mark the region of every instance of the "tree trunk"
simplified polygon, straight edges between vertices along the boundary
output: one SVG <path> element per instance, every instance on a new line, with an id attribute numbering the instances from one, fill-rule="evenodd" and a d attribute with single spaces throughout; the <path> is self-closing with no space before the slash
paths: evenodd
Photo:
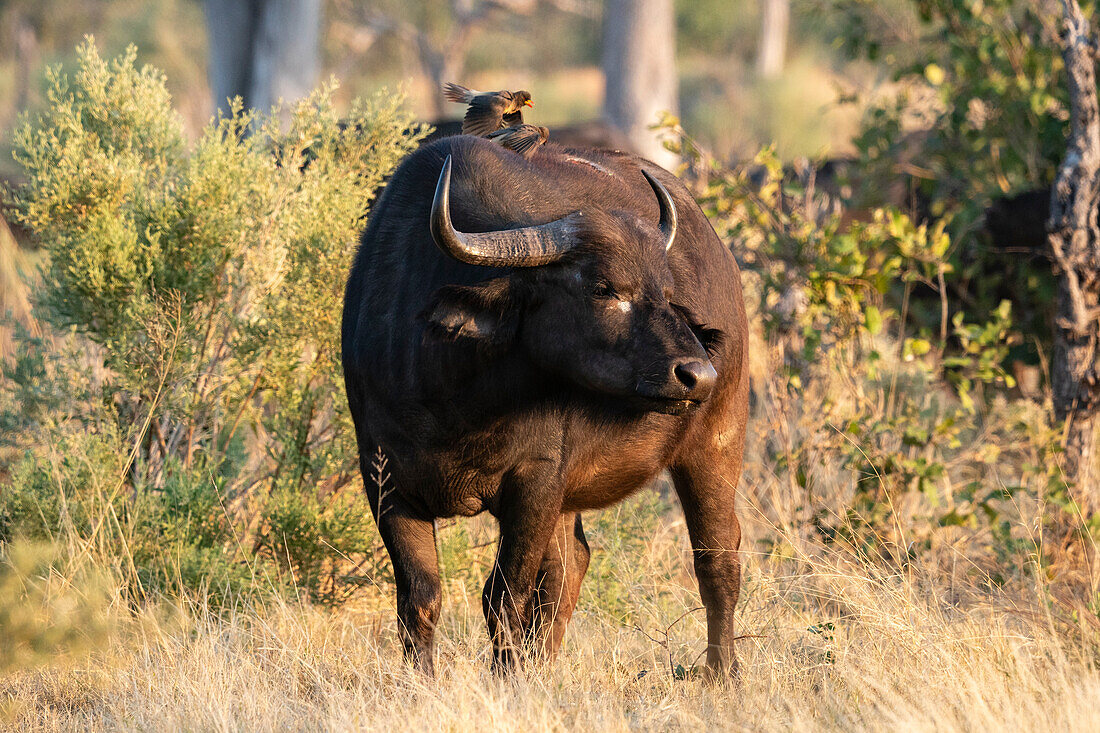
<path id="1" fill-rule="evenodd" d="M 217 0 L 206 0 L 205 7 L 209 52 L 209 77 L 215 108 L 224 111 L 228 109 L 228 99 L 239 96 L 248 106 L 252 64 L 253 31 L 258 3 L 246 1 L 221 2 Z"/>
<path id="2" fill-rule="evenodd" d="M 31 104 L 33 70 L 38 67 L 39 57 L 39 48 L 37 31 L 30 21 L 20 12 L 16 18 L 13 29 L 16 65 L 15 74 L 15 109 L 20 110 L 27 109 Z"/>
<path id="3" fill-rule="evenodd" d="M 760 38 L 756 63 L 756 68 L 759 75 L 765 78 L 774 78 L 782 72 L 785 60 L 790 14 L 790 0 L 763 0 L 763 9 Z"/>
<path id="4" fill-rule="evenodd" d="M 307 96 L 316 85 L 320 66 L 319 46 L 320 36 L 321 0 L 265 0 L 255 36 L 253 48 L 253 70 L 250 93 L 252 106 L 262 111 L 268 109 L 282 100 L 292 102 Z"/>
<path id="5" fill-rule="evenodd" d="M 1076 0 L 1063 0 L 1064 22 L 1062 51 L 1071 105 L 1071 127 L 1066 156 L 1059 169 L 1052 191 L 1049 241 L 1058 277 L 1054 350 L 1051 368 L 1054 405 L 1057 417 L 1065 422 L 1065 475 L 1086 518 L 1100 512 L 1100 487 L 1096 486 L 1094 444 L 1098 395 L 1096 362 L 1100 300 L 1100 229 L 1097 225 L 1097 205 L 1100 201 L 1100 121 L 1090 27 Z"/>
<path id="6" fill-rule="evenodd" d="M 0 364 L 14 354 L 13 327 L 16 322 L 24 327 L 33 335 L 40 335 L 32 312 L 27 285 L 19 271 L 19 259 L 18 244 L 2 214 L 0 214 Z"/>
<path id="7" fill-rule="evenodd" d="M 678 157 L 664 149 L 655 133 L 647 127 L 657 122 L 662 110 L 678 115 L 678 81 L 675 60 L 675 23 L 672 0 L 608 0 L 605 6 L 603 25 L 603 66 L 605 81 L 604 117 L 625 133 L 640 154 L 665 167 L 676 166 Z"/>
<path id="8" fill-rule="evenodd" d="M 443 52 L 438 51 L 431 46 L 424 34 L 417 38 L 417 51 L 423 72 L 428 79 L 431 86 L 431 98 L 433 119 L 438 120 L 445 118 L 450 109 L 450 104 L 443 95 L 442 90 L 443 83 L 463 78 L 460 69 L 463 65 L 455 62 L 448 63 Z"/>
<path id="9" fill-rule="evenodd" d="M 205 8 L 210 50 L 210 80 L 216 106 L 225 111 L 229 97 L 240 96 L 247 107 L 266 112 L 281 100 L 293 102 L 309 94 L 316 83 L 320 64 L 319 52 L 321 0 L 206 0 Z"/>

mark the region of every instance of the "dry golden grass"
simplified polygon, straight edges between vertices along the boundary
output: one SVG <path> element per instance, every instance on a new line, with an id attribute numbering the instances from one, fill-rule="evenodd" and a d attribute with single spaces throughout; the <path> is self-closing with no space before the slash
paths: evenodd
<path id="1" fill-rule="evenodd" d="M 600 609 L 599 598 L 590 592 L 576 615 L 561 658 L 504 681 L 488 672 L 488 646 L 476 597 L 454 581 L 449 585 L 438 648 L 438 680 L 423 679 L 403 664 L 388 601 L 379 593 L 337 613 L 279 603 L 216 614 L 196 607 L 170 613 L 161 606 L 121 620 L 113 641 L 93 656 L 0 677 L 0 693 L 9 726 L 22 730 L 474 730 L 608 730 L 791 729 L 1100 730 L 1100 676 L 1096 668 L 1100 636 L 1094 628 L 1071 628 L 1044 609 L 1040 589 L 991 592 L 912 565 L 893 574 L 855 561 L 836 550 L 782 560 L 748 554 L 742 602 L 741 685 L 712 685 L 673 673 L 675 665 L 690 669 L 703 649 L 703 621 L 687 570 L 683 523 L 670 513 L 658 524 L 633 563 L 622 563 L 612 579 L 624 588 L 633 616 L 625 622 Z"/>

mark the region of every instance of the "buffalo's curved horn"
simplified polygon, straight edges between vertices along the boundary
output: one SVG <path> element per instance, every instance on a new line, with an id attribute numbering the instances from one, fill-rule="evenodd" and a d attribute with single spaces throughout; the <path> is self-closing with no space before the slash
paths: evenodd
<path id="1" fill-rule="evenodd" d="M 577 231 L 581 214 L 577 212 L 560 219 L 540 225 L 481 233 L 462 233 L 453 228 L 449 210 L 449 191 L 452 162 L 449 154 L 444 163 L 436 188 L 431 212 L 430 229 L 436 245 L 446 254 L 465 263 L 486 266 L 534 267 L 556 261 L 578 244 Z"/>
<path id="2" fill-rule="evenodd" d="M 678 217 L 675 205 L 667 189 L 648 172 L 644 170 L 642 172 L 657 196 L 660 207 L 659 228 L 664 238 L 666 252 L 670 249 L 675 238 L 678 222 Z"/>

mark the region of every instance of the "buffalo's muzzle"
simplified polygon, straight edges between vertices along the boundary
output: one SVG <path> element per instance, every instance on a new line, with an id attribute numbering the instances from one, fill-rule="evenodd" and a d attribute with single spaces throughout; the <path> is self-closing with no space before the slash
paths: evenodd
<path id="1" fill-rule="evenodd" d="M 710 362 L 697 359 L 690 359 L 677 362 L 672 366 L 672 384 L 684 392 L 678 398 L 699 402 L 707 399 L 713 390 L 717 380 L 716 370 Z"/>

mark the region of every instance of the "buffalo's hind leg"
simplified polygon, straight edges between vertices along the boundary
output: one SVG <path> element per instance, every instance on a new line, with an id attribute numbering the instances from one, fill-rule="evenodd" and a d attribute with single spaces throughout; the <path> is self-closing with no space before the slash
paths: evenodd
<path id="1" fill-rule="evenodd" d="M 741 534 L 734 508 L 735 497 L 741 469 L 741 446 L 728 450 L 716 450 L 713 445 L 697 450 L 691 450 L 670 469 L 683 509 L 693 551 L 694 564 L 702 602 L 706 610 L 708 634 L 707 666 L 710 674 L 737 676 L 738 668 L 734 647 L 735 638 L 734 613 L 740 591 L 740 562 L 738 552 Z"/>
<path id="2" fill-rule="evenodd" d="M 577 604 L 581 583 L 588 567 L 590 552 L 585 538 L 579 513 L 564 513 L 560 518 L 543 556 L 531 602 L 532 606 L 528 640 L 534 652 L 545 658 L 552 658 L 560 648 L 565 631 Z"/>
<path id="3" fill-rule="evenodd" d="M 398 623 L 406 659 L 427 675 L 434 675 L 433 640 L 442 605 L 442 595 L 433 521 L 417 516 L 392 490 L 393 486 L 379 485 L 361 446 L 361 465 L 367 496 L 380 533 L 392 563 L 396 587 Z"/>

